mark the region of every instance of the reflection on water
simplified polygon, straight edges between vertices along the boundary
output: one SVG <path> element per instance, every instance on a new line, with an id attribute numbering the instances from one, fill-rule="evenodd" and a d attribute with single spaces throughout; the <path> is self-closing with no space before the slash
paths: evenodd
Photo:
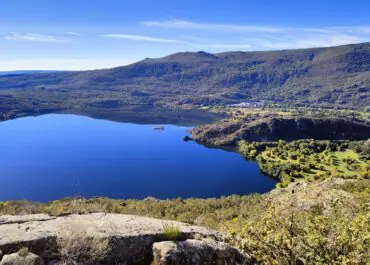
<path id="1" fill-rule="evenodd" d="M 175 110 L 156 107 L 140 106 L 130 106 L 132 105 L 123 107 L 111 109 L 93 108 L 75 109 L 70 111 L 70 114 L 74 114 L 92 117 L 93 118 L 122 122 L 138 124 L 168 124 L 186 126 L 194 126 L 213 122 L 223 118 L 224 115 L 197 109 L 183 110 Z"/>

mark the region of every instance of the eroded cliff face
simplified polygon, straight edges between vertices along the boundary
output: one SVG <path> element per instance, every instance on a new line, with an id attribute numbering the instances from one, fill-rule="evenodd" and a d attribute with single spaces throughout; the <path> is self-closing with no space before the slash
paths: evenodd
<path id="1" fill-rule="evenodd" d="M 228 119 L 212 124 L 200 126 L 192 130 L 192 139 L 202 144 L 212 146 L 236 146 L 238 141 L 242 140 L 259 142 L 264 141 L 272 141 L 285 140 L 290 141 L 300 139 L 335 140 L 364 140 L 370 138 L 370 123 L 367 121 L 342 118 L 328 117 L 321 118 L 305 116 L 300 117 L 292 116 L 266 115 L 258 115 L 255 117 L 250 117 L 237 120 L 233 119 Z"/>

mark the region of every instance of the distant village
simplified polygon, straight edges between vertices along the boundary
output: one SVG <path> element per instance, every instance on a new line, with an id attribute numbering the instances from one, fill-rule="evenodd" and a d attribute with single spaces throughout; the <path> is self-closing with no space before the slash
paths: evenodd
<path id="1" fill-rule="evenodd" d="M 238 108 L 259 108 L 264 106 L 266 102 L 264 101 L 246 101 L 244 102 L 243 102 L 235 104 L 231 104 L 227 105 L 227 107 Z"/>

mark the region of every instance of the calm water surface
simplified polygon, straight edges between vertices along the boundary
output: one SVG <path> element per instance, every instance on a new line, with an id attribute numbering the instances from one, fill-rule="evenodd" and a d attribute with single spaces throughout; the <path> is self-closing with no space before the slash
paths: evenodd
<path id="1" fill-rule="evenodd" d="M 270 191 L 276 182 L 262 175 L 255 163 L 246 161 L 239 154 L 216 149 L 210 149 L 192 142 L 183 142 L 182 138 L 190 128 L 166 125 L 164 131 L 155 131 L 152 125 L 139 125 L 107 121 L 72 115 L 45 115 L 37 117 L 27 117 L 0 123 L 0 200 L 16 200 L 23 199 L 45 201 L 71 196 L 105 196 L 117 198 L 143 198 L 151 196 L 163 199 L 178 197 L 216 197 L 233 194 L 245 194 Z"/>

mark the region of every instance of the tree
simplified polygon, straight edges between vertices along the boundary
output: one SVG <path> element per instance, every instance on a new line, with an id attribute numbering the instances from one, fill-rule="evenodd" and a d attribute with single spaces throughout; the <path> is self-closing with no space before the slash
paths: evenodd
<path id="1" fill-rule="evenodd" d="M 249 158 L 254 159 L 257 155 L 257 150 L 253 149 L 249 152 Z"/>

